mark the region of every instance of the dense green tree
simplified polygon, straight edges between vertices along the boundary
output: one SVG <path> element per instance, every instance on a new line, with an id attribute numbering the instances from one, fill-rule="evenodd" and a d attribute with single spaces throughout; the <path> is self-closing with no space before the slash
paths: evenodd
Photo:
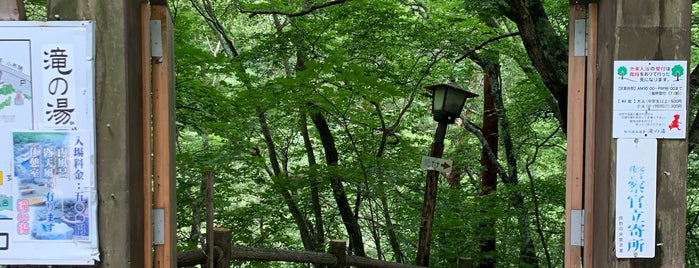
<path id="1" fill-rule="evenodd" d="M 477 98 L 467 103 L 460 121 L 448 131 L 444 157 L 453 159 L 455 170 L 440 180 L 430 265 L 434 267 L 451 267 L 460 256 L 472 259 L 479 267 L 562 267 L 564 235 L 565 136 L 567 92 L 567 2 L 511 0 L 457 1 L 435 0 L 360 0 L 248 1 L 175 0 L 169 2 L 175 16 L 177 68 L 178 176 L 178 224 L 181 249 L 201 245 L 204 216 L 203 183 L 206 172 L 216 174 L 215 224 L 232 228 L 236 245 L 323 251 L 329 239 L 349 240 L 352 254 L 411 264 L 415 258 L 425 173 L 420 167 L 420 158 L 427 153 L 435 126 L 430 116 L 430 99 L 423 87 L 450 80 L 488 99 Z M 698 206 L 694 203 L 696 161 L 690 161 L 688 220 L 688 251 L 696 248 Z M 485 116 L 494 109 L 496 117 L 495 130 Z M 698 263 L 699 256 L 687 254 L 688 264 Z M 251 266 L 268 267 L 281 264 L 247 263 Z M 699 140 L 694 127 L 689 141 Z M 699 81 L 692 80 L 692 97 Z M 491 184 L 480 185 L 487 176 Z M 482 86 L 487 76 L 490 87 Z M 696 68 L 691 78 L 699 76 Z"/>

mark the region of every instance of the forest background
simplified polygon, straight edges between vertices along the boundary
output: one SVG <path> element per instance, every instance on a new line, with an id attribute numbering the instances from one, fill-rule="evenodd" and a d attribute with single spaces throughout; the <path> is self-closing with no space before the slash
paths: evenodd
<path id="1" fill-rule="evenodd" d="M 460 119 L 446 131 L 444 158 L 453 159 L 454 172 L 440 176 L 430 260 L 431 267 L 452 267 L 459 257 L 469 258 L 482 267 L 563 267 L 566 145 L 568 1 L 550 0 L 243 0 L 169 0 L 175 28 L 177 145 L 177 233 L 179 250 L 203 247 L 206 209 L 206 178 L 215 178 L 214 225 L 232 229 L 234 246 L 324 251 L 330 239 L 348 240 L 351 254 L 404 263 L 415 263 L 426 171 L 420 167 L 421 157 L 428 154 L 436 125 L 430 114 L 431 99 L 424 86 L 451 81 L 480 96 L 469 100 Z M 699 139 L 699 122 L 688 126 L 689 160 L 687 187 L 686 266 L 699 266 L 699 159 L 695 147 Z M 699 71 L 697 67 L 699 22 L 693 14 L 689 123 L 696 119 Z M 29 17 L 45 18 L 44 1 L 26 0 Z M 309 265 L 280 263 L 236 262 L 235 267 L 305 267 Z M 693 10 L 698 10 L 697 0 L 693 0 Z"/>

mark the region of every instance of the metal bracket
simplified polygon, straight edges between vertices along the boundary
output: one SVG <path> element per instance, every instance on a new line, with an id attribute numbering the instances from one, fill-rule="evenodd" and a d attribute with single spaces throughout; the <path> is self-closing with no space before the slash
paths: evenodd
<path id="1" fill-rule="evenodd" d="M 570 233 L 571 231 L 570 238 L 570 242 L 572 246 L 584 246 L 584 210 L 571 210 Z"/>
<path id="2" fill-rule="evenodd" d="M 164 209 L 153 209 L 152 212 L 153 235 L 153 244 L 158 245 L 165 245 L 164 214 Z"/>
<path id="3" fill-rule="evenodd" d="M 161 58 L 163 55 L 162 37 L 161 20 L 150 20 L 150 41 L 151 53 L 151 57 Z"/>
<path id="4" fill-rule="evenodd" d="M 587 56 L 588 46 L 588 19 L 576 19 L 574 22 L 574 56 Z"/>

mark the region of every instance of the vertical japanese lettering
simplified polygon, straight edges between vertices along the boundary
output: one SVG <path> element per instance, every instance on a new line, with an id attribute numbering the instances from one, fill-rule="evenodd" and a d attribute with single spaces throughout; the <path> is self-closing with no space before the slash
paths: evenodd
<path id="1" fill-rule="evenodd" d="M 75 106 L 75 80 L 73 70 L 74 55 L 72 45 L 58 44 L 60 45 L 48 45 L 44 46 L 43 57 L 43 75 L 44 85 L 45 111 L 46 121 L 50 126 L 59 127 L 68 127 L 75 124 L 74 112 L 76 111 Z"/>

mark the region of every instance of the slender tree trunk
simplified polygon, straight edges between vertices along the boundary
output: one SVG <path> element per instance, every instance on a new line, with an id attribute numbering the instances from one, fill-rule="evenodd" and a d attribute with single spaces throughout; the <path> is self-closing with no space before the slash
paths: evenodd
<path id="1" fill-rule="evenodd" d="M 377 159 L 377 180 L 378 194 L 380 201 L 380 209 L 385 220 L 386 230 L 391 248 L 393 252 L 395 261 L 398 263 L 404 263 L 405 258 L 403 254 L 395 232 L 395 228 L 392 222 L 385 189 L 382 161 L 385 150 L 388 143 L 388 138 L 392 132 L 392 128 L 387 128 L 380 107 L 378 103 L 373 103 L 375 106 L 381 122 L 382 135 L 376 155 Z M 393 126 L 397 126 L 398 120 Z"/>
<path id="2" fill-rule="evenodd" d="M 313 250 L 313 240 L 310 235 L 306 221 L 304 217 L 293 198 L 291 194 L 280 182 L 285 176 L 282 172 L 278 160 L 274 142 L 271 136 L 264 112 L 258 107 L 258 119 L 267 145 L 270 161 L 274 174 L 272 174 L 272 181 L 275 186 L 280 192 L 299 230 L 302 241 L 305 249 L 309 250 Z"/>
<path id="3" fill-rule="evenodd" d="M 534 165 L 537 159 L 538 153 L 541 148 L 550 141 L 551 138 L 557 133 L 559 129 L 557 129 L 550 134 L 540 145 L 537 145 L 534 154 L 531 159 L 525 166 L 525 169 L 529 178 L 530 184 L 530 190 L 533 202 L 534 208 L 535 222 L 537 234 L 538 234 L 540 239 L 546 260 L 547 267 L 553 267 L 547 241 L 544 234 L 544 229 L 541 222 L 541 213 L 540 209 L 537 195 L 534 180 L 534 176 L 531 170 L 531 166 Z"/>
<path id="4" fill-rule="evenodd" d="M 334 138 L 326 121 L 322 114 L 316 112 L 311 114 L 311 118 L 318 131 L 324 148 L 327 164 L 331 171 L 331 188 L 338 207 L 339 212 L 347 231 L 351 246 L 350 251 L 359 256 L 365 256 L 364 246 L 361 229 L 358 223 L 358 219 L 354 216 L 353 211 L 350 206 L 343 184 L 338 174 L 331 170 L 338 165 L 338 153 L 334 142 Z"/>
<path id="5" fill-rule="evenodd" d="M 315 251 L 324 251 L 324 239 L 325 241 L 324 227 L 318 187 L 319 183 L 317 178 L 313 176 L 310 177 L 311 200 L 314 217 L 315 233 Z M 301 112 L 301 121 L 300 126 L 305 148 L 307 153 L 309 167 L 313 167 L 317 165 L 315 157 L 310 139 L 306 122 L 307 122 L 307 116 L 305 112 Z"/>
<path id="6" fill-rule="evenodd" d="M 192 203 L 192 215 L 193 213 L 192 225 L 190 231 L 190 238 L 192 242 L 197 243 L 203 246 L 203 239 L 201 239 L 201 204 L 203 203 L 196 199 L 199 198 L 193 198 Z M 205 187 L 205 183 L 203 179 L 200 183 L 200 193 L 204 191 Z"/>
<path id="7" fill-rule="evenodd" d="M 518 176 L 517 162 L 510 130 L 509 122 L 506 115 L 502 95 L 501 83 L 497 80 L 491 80 L 491 93 L 500 124 L 501 130 L 508 168 L 508 176 L 502 180 L 505 184 L 518 185 Z M 520 260 L 522 264 L 534 267 L 538 267 L 538 260 L 536 257 L 536 252 L 532 237 L 527 209 L 524 204 L 524 198 L 521 192 L 515 190 L 511 199 L 512 205 L 517 214 L 519 232 L 521 241 L 520 252 Z M 487 61 L 479 63 L 483 69 L 492 77 L 498 77 L 500 65 Z"/>
<path id="8" fill-rule="evenodd" d="M 388 205 L 388 202 L 385 194 L 382 194 L 380 198 L 382 212 L 386 222 L 386 229 L 388 234 L 389 242 L 394 253 L 395 262 L 400 263 L 404 263 L 405 259 L 403 254 L 395 232 L 395 228 L 392 222 Z"/>
<path id="9" fill-rule="evenodd" d="M 214 233 L 213 229 L 214 229 L 214 173 L 210 171 L 205 172 L 206 190 L 206 231 L 206 242 L 207 262 L 205 267 L 210 268 L 214 268 L 214 264 L 216 260 L 214 258 L 214 245 L 213 241 L 215 240 Z"/>
<path id="10" fill-rule="evenodd" d="M 492 153 L 497 157 L 498 139 L 498 119 L 492 97 L 491 80 L 499 81 L 499 70 L 497 69 L 491 74 L 487 72 L 484 75 L 484 108 L 482 132 Z M 490 206 L 487 205 L 490 199 L 485 198 L 481 199 L 486 202 L 486 206 L 482 206 L 483 218 L 482 222 L 480 223 L 479 240 L 482 258 L 478 264 L 478 268 L 491 268 L 495 267 L 496 261 L 496 232 L 495 228 L 496 224 L 496 219 L 489 210 Z M 481 187 L 479 195 L 483 196 L 487 196 L 496 191 L 497 187 L 497 173 L 495 164 L 490 161 L 485 146 L 481 152 L 481 165 L 482 169 L 481 176 Z M 493 77 L 490 75 L 498 75 Z"/>
<path id="11" fill-rule="evenodd" d="M 377 216 L 375 213 L 373 204 L 369 203 L 369 206 L 368 206 L 371 211 L 370 216 L 370 223 L 369 228 L 376 248 L 377 254 L 377 259 L 381 260 L 385 260 L 382 249 L 380 236 L 378 230 L 376 222 L 376 218 Z"/>

